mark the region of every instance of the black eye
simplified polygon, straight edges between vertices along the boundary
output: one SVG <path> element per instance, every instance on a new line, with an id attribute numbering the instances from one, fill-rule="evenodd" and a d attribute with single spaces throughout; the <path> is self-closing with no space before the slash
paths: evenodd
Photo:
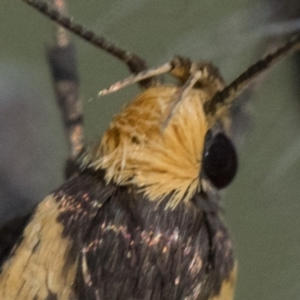
<path id="1" fill-rule="evenodd" d="M 237 169 L 237 157 L 235 149 L 231 141 L 223 134 L 219 133 L 211 139 L 210 144 L 205 151 L 203 158 L 203 170 L 205 174 L 217 188 L 221 189 L 228 185 L 233 179 L 236 173 Z"/>

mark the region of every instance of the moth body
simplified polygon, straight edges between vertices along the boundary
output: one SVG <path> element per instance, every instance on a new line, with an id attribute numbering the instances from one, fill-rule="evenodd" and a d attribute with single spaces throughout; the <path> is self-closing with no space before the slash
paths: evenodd
<path id="1" fill-rule="evenodd" d="M 205 155 L 216 136 L 224 136 L 230 150 L 235 151 L 224 133 L 229 114 L 217 119 L 204 111 L 204 104 L 212 99 L 211 87 L 190 89 L 183 98 L 167 125 L 163 126 L 180 91 L 180 86 L 159 84 L 145 90 L 130 103 L 113 120 L 101 141 L 84 154 L 81 171 L 40 204 L 29 226 L 19 247 L 6 264 L 0 280 L 7 287 L 1 288 L 4 298 L 12 298 L 16 290 L 28 300 L 25 287 L 34 289 L 37 299 L 42 299 L 47 291 L 61 299 L 121 299 L 151 299 L 213 299 L 224 292 L 223 284 L 233 286 L 235 267 L 231 240 L 221 218 L 218 200 L 218 190 L 204 174 L 203 165 Z M 25 253 L 33 252 L 25 269 L 30 273 L 37 269 L 41 272 L 52 275 L 58 270 L 62 270 L 61 278 L 68 278 L 68 282 L 57 280 L 49 285 L 45 276 L 36 276 L 35 280 L 26 279 L 19 288 L 9 289 Z M 56 257 L 55 249 L 52 255 L 41 257 L 53 235 L 61 238 L 61 256 Z M 41 225 L 41 215 L 49 213 L 49 206 L 58 207 L 49 224 L 53 229 L 47 229 L 48 223 Z M 37 227 L 35 244 L 31 244 L 32 227 Z M 232 299 L 233 287 L 226 299 Z M 36 264 L 44 267 L 39 269 Z"/>
<path id="2" fill-rule="evenodd" d="M 37 0 L 24 0 L 62 26 L 124 62 L 133 74 L 128 78 L 118 82 L 101 94 L 110 92 L 137 81 L 143 89 L 142 93 L 130 102 L 112 121 L 103 138 L 91 148 L 83 151 L 84 145 L 81 104 L 78 97 L 78 78 L 75 66 L 69 66 L 66 62 L 74 63 L 74 57 L 67 53 L 68 37 L 59 30 L 57 45 L 53 48 L 49 59 L 70 146 L 70 155 L 67 168 L 68 180 L 39 204 L 28 221 L 24 231 L 19 228 L 14 247 L 10 244 L 4 249 L 11 249 L 10 255 L 0 259 L 5 261 L 1 267 L 0 280 L 0 300 L 42 300 L 46 299 L 73 300 L 233 300 L 236 277 L 236 261 L 231 240 L 223 220 L 219 191 L 232 182 L 237 170 L 238 159 L 230 135 L 231 111 L 232 103 L 251 81 L 285 55 L 299 49 L 300 34 L 294 36 L 287 43 L 254 64 L 227 86 L 215 66 L 205 62 L 193 62 L 183 57 L 175 57 L 165 64 L 153 69 L 147 69 L 145 61 L 77 24 L 43 1 Z M 162 84 L 157 77 L 167 72 L 178 80 L 177 84 Z M 55 1 L 54 5 L 62 11 L 62 1 Z M 0 229 L 0 237 L 6 234 Z"/>

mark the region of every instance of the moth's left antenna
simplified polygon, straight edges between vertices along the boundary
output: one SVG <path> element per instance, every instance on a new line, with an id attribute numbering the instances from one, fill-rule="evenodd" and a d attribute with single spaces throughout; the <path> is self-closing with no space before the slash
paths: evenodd
<path id="1" fill-rule="evenodd" d="M 47 57 L 51 71 L 58 105 L 60 109 L 65 130 L 69 146 L 69 156 L 66 163 L 65 175 L 66 179 L 70 177 L 78 171 L 77 159 L 83 149 L 84 145 L 83 112 L 82 103 L 79 92 L 79 74 L 78 76 L 75 54 L 75 48 L 70 39 L 68 32 L 62 27 L 56 24 L 55 23 L 54 36 L 54 45 L 47 49 Z M 52 7 L 63 14 L 67 14 L 67 8 L 64 0 L 50 0 Z"/>
<path id="2" fill-rule="evenodd" d="M 136 74 L 148 69 L 146 62 L 141 57 L 122 48 L 100 35 L 98 35 L 93 31 L 86 28 L 80 24 L 75 22 L 59 9 L 50 5 L 44 1 L 38 0 L 22 0 L 33 7 L 61 26 L 85 40 L 89 43 L 106 52 L 120 60 L 128 67 L 131 73 Z M 157 81 L 156 78 L 152 77 L 141 81 L 138 83 L 143 87 L 147 87 L 155 85 Z M 64 2 L 62 0 L 56 2 Z"/>

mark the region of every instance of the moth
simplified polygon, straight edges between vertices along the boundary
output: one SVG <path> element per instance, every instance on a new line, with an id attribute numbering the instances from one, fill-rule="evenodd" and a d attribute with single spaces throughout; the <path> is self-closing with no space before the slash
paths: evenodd
<path id="1" fill-rule="evenodd" d="M 230 109 L 236 98 L 250 82 L 284 55 L 298 49 L 300 36 L 295 36 L 283 46 L 256 63 L 227 86 L 215 66 L 204 62 L 193 62 L 186 58 L 175 57 L 165 64 L 153 69 L 147 69 L 143 60 L 111 44 L 103 38 L 97 39 L 91 32 L 84 30 L 40 1 L 27 1 L 54 19 L 127 63 L 134 75 L 114 85 L 102 94 L 135 82 L 140 83 L 144 89 L 112 122 L 104 137 L 90 149 L 82 151 L 81 133 L 76 130 L 76 125 L 80 124 L 80 113 L 75 108 L 75 119 L 66 120 L 67 127 L 74 128 L 75 155 L 70 157 L 67 175 L 70 179 L 40 204 L 29 221 L 21 239 L 3 266 L 0 278 L 0 293 L 2 299 L 216 299 L 232 299 L 236 275 L 236 264 L 231 240 L 222 218 L 218 192 L 232 182 L 237 169 L 237 155 L 230 138 Z M 178 80 L 178 84 L 164 84 L 156 77 L 167 72 Z M 56 75 L 61 80 L 71 79 Z"/>

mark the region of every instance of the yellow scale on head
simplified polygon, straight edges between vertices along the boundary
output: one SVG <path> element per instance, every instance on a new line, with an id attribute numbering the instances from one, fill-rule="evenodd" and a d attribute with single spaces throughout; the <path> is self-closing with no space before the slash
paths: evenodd
<path id="1" fill-rule="evenodd" d="M 87 153 L 83 160 L 83 165 L 91 167 L 96 170 L 104 169 L 106 173 L 105 178 L 107 182 L 113 182 L 119 185 L 134 185 L 142 190 L 151 201 L 160 201 L 166 196 L 171 195 L 168 207 L 174 207 L 181 201 L 187 202 L 201 187 L 200 173 L 206 133 L 218 122 L 222 124 L 223 130 L 228 134 L 230 122 L 229 113 L 232 103 L 248 84 L 253 79 L 277 61 L 282 56 L 299 48 L 299 36 L 295 36 L 286 44 L 253 65 L 227 86 L 223 85 L 223 80 L 214 66 L 207 63 L 195 63 L 180 57 L 175 57 L 168 63 L 158 68 L 141 72 L 113 85 L 107 92 L 114 91 L 131 83 L 136 82 L 155 75 L 168 72 L 181 81 L 182 85 L 178 87 L 170 85 L 156 85 L 147 89 L 133 100 L 120 114 L 115 117 L 100 143 Z M 191 83 L 197 72 L 199 76 Z"/>
<path id="2" fill-rule="evenodd" d="M 180 201 L 187 202 L 194 194 L 201 189 L 200 179 L 201 164 L 204 148 L 206 132 L 216 123 L 216 115 L 226 131 L 229 127 L 228 109 L 211 111 L 205 111 L 204 106 L 209 103 L 217 92 L 224 89 L 223 81 L 216 68 L 208 63 L 193 63 L 186 58 L 175 57 L 168 63 L 155 69 L 145 71 L 115 84 L 104 93 L 109 93 L 129 84 L 150 77 L 153 73 L 168 72 L 181 81 L 182 85 L 178 86 L 157 84 L 147 89 L 133 100 L 122 112 L 115 117 L 100 143 L 87 153 L 83 160 L 83 165 L 88 166 L 96 170 L 105 169 L 105 180 L 120 185 L 133 185 L 141 189 L 151 201 L 161 201 L 167 196 L 171 196 L 167 207 L 175 207 Z"/>
<path id="3" fill-rule="evenodd" d="M 227 116 L 233 101 L 252 80 L 288 53 L 298 50 L 300 46 L 300 34 L 296 35 L 284 45 L 257 62 L 239 76 L 230 84 L 225 87 L 216 67 L 206 63 L 195 63 L 180 57 L 176 57 L 159 68 L 147 70 L 145 61 L 137 56 L 115 45 L 102 37 L 98 37 L 92 32 L 73 22 L 44 3 L 37 0 L 22 0 L 36 8 L 59 24 L 91 43 L 123 61 L 135 75 L 132 76 L 133 80 L 119 82 L 111 87 L 111 92 L 131 83 L 153 78 L 163 73 L 170 73 L 182 82 L 179 87 L 154 85 L 139 96 L 119 115 L 114 119 L 100 144 L 96 145 L 83 159 L 83 166 L 106 170 L 106 181 L 122 185 L 128 185 L 133 184 L 142 189 L 150 200 L 158 201 L 167 195 L 172 194 L 169 206 L 173 207 L 181 201 L 187 201 L 199 187 L 201 163 L 206 132 L 217 122 L 223 123 L 223 130 L 228 131 L 230 121 Z M 173 102 L 179 100 L 174 95 L 177 89 L 182 89 L 180 102 L 176 110 L 172 109 Z M 199 80 L 195 80 L 197 74 L 201 73 Z M 194 79 L 193 83 L 188 85 L 190 79 Z M 167 118 L 167 127 L 164 126 Z"/>
<path id="4" fill-rule="evenodd" d="M 133 184 L 143 189 L 150 200 L 158 200 L 174 192 L 169 205 L 174 206 L 180 201 L 188 201 L 199 187 L 199 177 L 205 136 L 209 125 L 202 104 L 210 99 L 210 95 L 199 89 L 191 89 L 178 108 L 166 128 L 162 128 L 163 121 L 166 119 L 177 89 L 173 86 L 159 86 L 148 89 L 136 98 L 118 115 L 113 120 L 100 143 L 85 157 L 85 163 L 96 169 L 106 169 L 106 181 L 112 181 L 120 185 Z"/>

